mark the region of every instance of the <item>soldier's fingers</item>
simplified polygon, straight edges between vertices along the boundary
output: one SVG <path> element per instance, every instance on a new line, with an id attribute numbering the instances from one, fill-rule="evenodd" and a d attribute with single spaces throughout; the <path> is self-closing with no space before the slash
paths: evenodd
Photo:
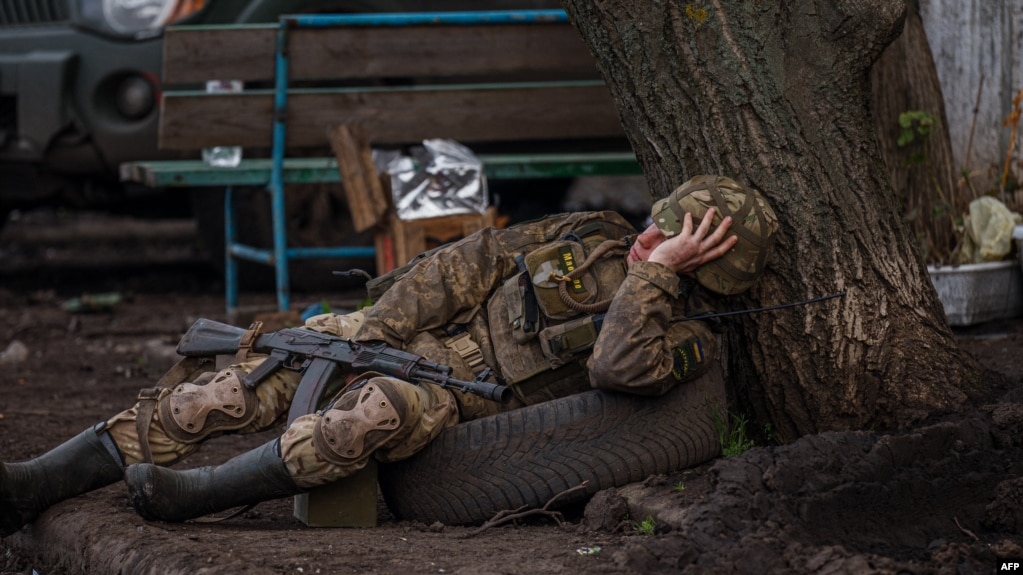
<path id="1" fill-rule="evenodd" d="M 726 235 L 732 223 L 732 219 L 731 216 L 726 216 L 713 232 L 707 239 L 710 242 L 716 244 L 722 241 Z"/>
<path id="2" fill-rule="evenodd" d="M 705 252 L 701 264 L 714 260 L 723 256 L 738 242 L 738 237 L 733 235 L 728 237 L 711 249 Z"/>
<path id="3" fill-rule="evenodd" d="M 703 217 L 694 235 L 700 238 L 706 237 L 712 225 L 715 214 L 715 208 L 710 207 Z M 687 211 L 687 216 L 691 215 Z"/>
<path id="4" fill-rule="evenodd" d="M 683 236 L 688 236 L 692 235 L 693 229 L 692 213 L 686 212 L 683 217 L 682 228 L 678 235 Z"/>

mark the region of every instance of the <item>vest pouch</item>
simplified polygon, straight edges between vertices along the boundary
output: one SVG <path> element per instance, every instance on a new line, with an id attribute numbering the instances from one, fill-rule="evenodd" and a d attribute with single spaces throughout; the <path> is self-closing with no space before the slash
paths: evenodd
<path id="1" fill-rule="evenodd" d="M 518 343 L 513 334 L 513 323 L 508 316 L 509 306 L 505 300 L 508 291 L 503 289 L 497 291 L 487 304 L 487 312 L 490 324 L 490 333 L 494 352 L 501 378 L 509 385 L 515 384 L 552 369 L 535 338 L 526 344 Z"/>
<path id="2" fill-rule="evenodd" d="M 553 367 L 559 367 L 566 364 L 583 353 L 591 349 L 598 335 L 603 317 L 602 315 L 589 315 L 573 319 L 557 325 L 548 327 L 540 331 L 539 338 L 542 351 L 547 359 Z"/>
<path id="3" fill-rule="evenodd" d="M 525 264 L 531 278 L 537 303 L 544 317 L 556 320 L 569 319 L 582 313 L 564 302 L 559 291 L 560 281 L 556 278 L 566 275 L 584 262 L 586 256 L 584 246 L 578 242 L 569 240 L 555 242 L 533 251 L 525 256 Z M 567 286 L 567 292 L 572 300 L 581 304 L 591 303 L 597 299 L 597 283 L 588 269 L 582 276 L 570 282 Z"/>
<path id="4" fill-rule="evenodd" d="M 502 294 L 511 335 L 517 343 L 525 343 L 534 339 L 537 335 L 539 328 L 539 314 L 537 304 L 530 283 L 528 272 L 521 272 L 505 281 L 502 287 Z"/>

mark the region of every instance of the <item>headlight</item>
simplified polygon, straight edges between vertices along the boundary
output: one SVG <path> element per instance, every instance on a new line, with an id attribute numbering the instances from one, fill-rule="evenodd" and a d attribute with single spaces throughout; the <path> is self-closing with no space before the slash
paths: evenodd
<path id="1" fill-rule="evenodd" d="M 103 0 L 103 7 L 104 18 L 109 26 L 116 32 L 132 34 L 146 30 L 161 27 L 165 21 L 174 4 L 173 0 Z"/>
<path id="2" fill-rule="evenodd" d="M 117 34 L 135 36 L 157 32 L 168 25 L 202 9 L 206 0 L 80 0 L 81 13 L 85 20 Z"/>

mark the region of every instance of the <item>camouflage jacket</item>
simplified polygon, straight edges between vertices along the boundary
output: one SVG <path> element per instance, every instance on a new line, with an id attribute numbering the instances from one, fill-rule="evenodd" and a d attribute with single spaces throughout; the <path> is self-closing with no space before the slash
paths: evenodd
<path id="1" fill-rule="evenodd" d="M 535 341 L 512 349 L 495 341 L 495 332 L 505 327 L 494 321 L 493 300 L 500 295 L 503 283 L 519 271 L 514 257 L 535 250 L 558 238 L 589 214 L 566 214 L 508 228 L 482 230 L 422 260 L 390 288 L 367 310 L 365 321 L 355 338 L 361 341 L 380 340 L 396 348 L 409 349 L 413 339 L 423 332 L 431 332 L 442 338 L 455 326 L 463 326 L 480 348 L 485 363 L 506 378 L 513 363 L 543 361 Z M 717 341 L 706 325 L 697 321 L 683 321 L 691 301 L 679 297 L 681 278 L 663 265 L 650 262 L 635 262 L 619 285 L 612 287 L 614 296 L 591 350 L 576 361 L 538 377 L 548 381 L 540 386 L 513 386 L 525 404 L 578 392 L 587 388 L 660 396 L 680 382 L 692 379 L 703 373 L 717 354 Z M 634 230 L 617 214 L 602 211 L 600 215 Z"/>

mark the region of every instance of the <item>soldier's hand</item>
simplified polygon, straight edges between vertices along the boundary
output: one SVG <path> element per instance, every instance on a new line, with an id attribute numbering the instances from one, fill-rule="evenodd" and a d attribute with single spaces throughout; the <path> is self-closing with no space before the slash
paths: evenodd
<path id="1" fill-rule="evenodd" d="M 657 262 L 667 266 L 677 273 L 686 274 L 695 271 L 698 267 L 727 253 L 739 241 L 737 236 L 727 234 L 732 222 L 731 216 L 725 217 L 717 227 L 711 231 L 715 210 L 711 207 L 694 230 L 692 214 L 688 213 L 684 215 L 682 230 L 679 234 L 667 239 L 655 248 L 649 257 L 649 261 Z"/>

